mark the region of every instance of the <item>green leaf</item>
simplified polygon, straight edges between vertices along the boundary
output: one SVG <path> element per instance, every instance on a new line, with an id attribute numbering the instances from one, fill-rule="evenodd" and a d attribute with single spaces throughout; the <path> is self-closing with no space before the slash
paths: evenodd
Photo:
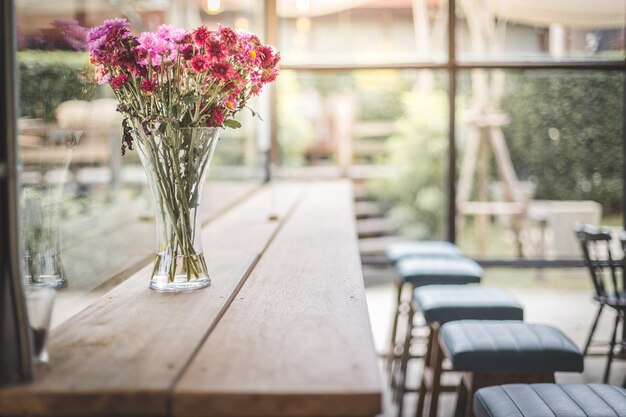
<path id="1" fill-rule="evenodd" d="M 233 119 L 227 119 L 223 121 L 224 126 L 231 128 L 236 129 L 241 127 L 241 124 L 237 121 Z"/>

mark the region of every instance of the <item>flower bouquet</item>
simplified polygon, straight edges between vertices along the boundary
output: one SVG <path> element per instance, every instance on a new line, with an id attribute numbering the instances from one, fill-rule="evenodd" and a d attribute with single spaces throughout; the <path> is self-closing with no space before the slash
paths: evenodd
<path id="1" fill-rule="evenodd" d="M 98 83 L 110 85 L 119 101 L 118 109 L 124 116 L 123 124 L 122 154 L 137 147 L 154 199 L 157 218 L 157 252 L 150 287 L 161 291 L 178 291 L 207 287 L 210 283 L 202 248 L 200 233 L 199 208 L 205 177 L 222 128 L 237 128 L 241 126 L 233 117 L 246 106 L 250 98 L 259 94 L 264 84 L 274 81 L 277 75 L 280 56 L 271 46 L 262 44 L 256 35 L 222 26 L 213 31 L 202 25 L 191 32 L 164 24 L 154 32 L 148 32 L 135 36 L 131 34 L 128 21 L 114 18 L 90 30 L 87 38 L 91 61 L 96 67 L 96 79 Z"/>

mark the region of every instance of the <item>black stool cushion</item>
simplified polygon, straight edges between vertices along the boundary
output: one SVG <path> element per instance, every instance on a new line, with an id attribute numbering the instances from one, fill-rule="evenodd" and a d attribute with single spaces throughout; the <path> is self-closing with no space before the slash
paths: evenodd
<path id="1" fill-rule="evenodd" d="M 416 286 L 442 284 L 458 284 L 479 283 L 483 274 L 482 268 L 474 261 L 468 258 L 460 257 L 453 258 L 439 257 L 427 257 L 410 257 L 404 258 L 398 261 L 395 266 L 396 270 L 403 281 L 412 283 Z"/>
<path id="2" fill-rule="evenodd" d="M 477 391 L 474 398 L 474 412 L 476 417 L 626 417 L 626 390 L 620 387 L 598 384 L 569 384 L 565 385 L 549 384 L 510 384 L 483 388 Z"/>
<path id="3" fill-rule="evenodd" d="M 452 243 L 444 241 L 411 241 L 407 242 L 397 242 L 389 245 L 386 249 L 386 254 L 389 260 L 395 264 L 400 258 L 415 256 L 433 256 L 454 257 L 461 256 L 461 251 L 457 246 Z"/>
<path id="4" fill-rule="evenodd" d="M 491 287 L 464 285 L 433 285 L 416 288 L 413 295 L 413 300 L 417 309 L 421 311 L 427 323 L 439 322 L 441 324 L 451 321 L 467 319 L 484 320 L 523 320 L 523 307 L 519 302 L 505 291 Z"/>
<path id="5" fill-rule="evenodd" d="M 534 373 L 583 372 L 583 355 L 575 343 L 559 330 L 551 326 L 539 324 L 531 324 L 515 321 L 492 321 L 462 320 L 445 323 L 440 330 L 440 343 L 443 351 L 450 360 L 454 371 L 481 372 L 530 372 Z"/>

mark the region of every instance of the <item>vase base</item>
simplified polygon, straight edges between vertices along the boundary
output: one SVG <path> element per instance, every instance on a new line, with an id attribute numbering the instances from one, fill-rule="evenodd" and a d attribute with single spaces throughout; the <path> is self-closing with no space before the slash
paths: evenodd
<path id="1" fill-rule="evenodd" d="M 185 276 L 178 280 L 176 279 L 172 282 L 168 282 L 167 277 L 165 276 L 160 279 L 157 277 L 153 277 L 150 282 L 150 288 L 160 292 L 181 292 L 194 290 L 208 287 L 212 284 L 209 276 L 188 281 L 187 281 Z"/>
<path id="2" fill-rule="evenodd" d="M 30 276 L 26 276 L 26 283 L 29 287 L 38 288 L 44 288 L 59 289 L 63 288 L 67 286 L 67 281 L 64 276 L 56 275 L 41 275 L 34 279 Z"/>

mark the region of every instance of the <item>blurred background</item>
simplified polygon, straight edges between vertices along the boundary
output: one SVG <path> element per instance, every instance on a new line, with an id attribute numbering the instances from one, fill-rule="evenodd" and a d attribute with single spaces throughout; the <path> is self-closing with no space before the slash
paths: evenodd
<path id="1" fill-rule="evenodd" d="M 249 30 L 276 46 L 282 56 L 281 73 L 276 84 L 251 105 L 264 119 L 253 119 L 247 111 L 240 114 L 241 129 L 224 131 L 213 164 L 206 197 L 207 219 L 238 200 L 270 177 L 284 179 L 350 178 L 355 184 L 359 237 L 368 286 L 388 279 L 379 263 L 383 248 L 393 240 L 412 239 L 454 239 L 466 254 L 498 268 L 527 266 L 512 277 L 503 269 L 492 276 L 530 286 L 549 278 L 549 285 L 588 288 L 583 269 L 558 269 L 583 265 L 572 228 L 576 221 L 623 228 L 625 36 L 625 0 L 457 0 L 452 30 L 447 0 L 68 0 L 61 2 L 18 0 L 17 7 L 19 31 L 20 117 L 19 143 L 23 168 L 23 224 L 27 280 L 48 279 L 82 296 L 112 286 L 147 262 L 154 249 L 154 222 L 144 173 L 135 152 L 120 156 L 121 122 L 110 87 L 93 85 L 85 41 L 86 31 L 106 19 L 125 16 L 137 32 L 153 30 L 165 22 L 190 29 L 202 24 L 215 28 L 218 23 Z"/>

